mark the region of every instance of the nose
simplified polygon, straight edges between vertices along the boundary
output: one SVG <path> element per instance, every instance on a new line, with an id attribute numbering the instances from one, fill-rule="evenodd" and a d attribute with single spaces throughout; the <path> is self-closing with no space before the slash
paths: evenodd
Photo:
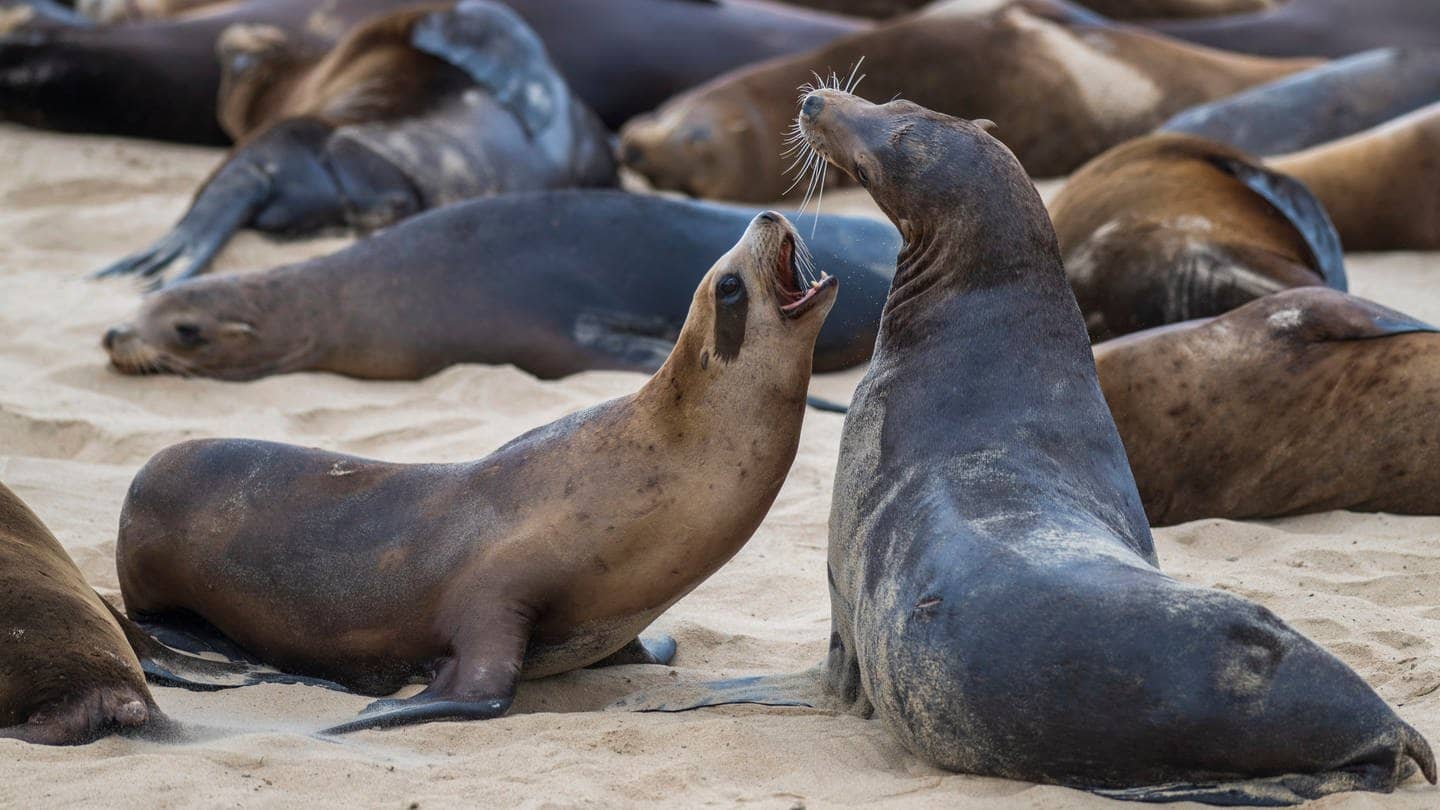
<path id="1" fill-rule="evenodd" d="M 758 219 L 771 223 L 776 223 L 780 222 L 781 218 L 779 214 L 773 211 L 765 211 L 758 215 Z"/>
<path id="2" fill-rule="evenodd" d="M 817 117 L 822 110 L 825 103 L 823 98 L 813 92 L 806 96 L 801 107 L 801 113 L 804 118 L 812 120 Z"/>
<path id="3" fill-rule="evenodd" d="M 621 148 L 621 162 L 626 165 L 631 166 L 637 165 L 643 159 L 643 152 L 640 146 L 633 142 L 623 142 Z"/>
<path id="4" fill-rule="evenodd" d="M 128 335 L 130 331 L 128 327 L 118 326 L 109 329 L 105 332 L 102 341 L 102 347 L 108 351 L 113 349 L 116 343 Z"/>

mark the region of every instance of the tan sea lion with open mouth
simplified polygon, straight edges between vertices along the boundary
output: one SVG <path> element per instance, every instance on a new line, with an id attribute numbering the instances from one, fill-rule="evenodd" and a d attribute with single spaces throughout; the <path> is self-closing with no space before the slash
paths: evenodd
<path id="1" fill-rule="evenodd" d="M 1058 0 L 1020 0 L 978 15 L 958 0 L 934 6 L 800 55 L 771 61 L 723 77 L 676 97 L 651 114 L 635 118 L 621 130 L 620 159 L 658 187 L 714 199 L 769 201 L 788 193 L 786 132 L 792 129 L 795 88 L 840 70 L 836 84 L 844 84 L 847 74 L 865 79 L 852 89 L 868 99 L 883 101 L 899 94 L 935 110 L 998 122 L 997 136 L 1015 153 L 1032 177 L 1062 176 L 1115 144 L 1149 132 L 1180 110 L 1319 64 L 1314 60 L 1267 60 L 1193 47 L 1140 29 L 1114 25 L 1077 6 Z"/>
<path id="2" fill-rule="evenodd" d="M 1159 134 L 1138 138 L 1107 151 L 1074 173 L 1049 207 L 1071 284 L 1093 341 L 1174 322 L 1219 315 L 1259 297 L 1296 286 L 1328 286 L 1344 291 L 1347 284 L 1340 241 L 1323 206 L 1303 185 L 1231 147 L 1189 135 Z"/>
<path id="3" fill-rule="evenodd" d="M 198 616 L 250 653 L 285 670 L 321 676 L 373 695 L 392 692 L 414 676 L 432 672 L 430 686 L 412 699 L 381 701 L 336 732 L 445 719 L 487 719 L 506 713 L 520 679 L 541 677 L 605 661 L 668 661 L 674 642 L 660 648 L 643 646 L 636 635 L 737 552 L 759 525 L 785 478 L 797 450 L 815 339 L 837 295 L 834 277 L 807 284 L 796 262 L 800 239 L 785 218 L 769 212 L 756 216 L 740 242 L 715 264 L 694 293 L 690 314 L 668 360 L 640 390 L 526 433 L 480 461 L 456 464 L 394 464 L 302 447 L 246 440 L 195 441 L 165 449 L 140 470 L 125 501 L 116 553 L 122 593 L 128 610 L 153 626 L 188 615 Z"/>

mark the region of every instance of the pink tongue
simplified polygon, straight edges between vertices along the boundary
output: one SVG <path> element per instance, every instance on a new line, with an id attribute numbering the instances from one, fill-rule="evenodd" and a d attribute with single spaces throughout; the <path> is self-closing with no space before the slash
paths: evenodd
<path id="1" fill-rule="evenodd" d="M 784 305 L 781 308 L 786 311 L 792 310 L 802 304 L 816 293 L 817 288 L 812 287 L 807 290 L 802 297 L 802 298 L 790 304 Z"/>

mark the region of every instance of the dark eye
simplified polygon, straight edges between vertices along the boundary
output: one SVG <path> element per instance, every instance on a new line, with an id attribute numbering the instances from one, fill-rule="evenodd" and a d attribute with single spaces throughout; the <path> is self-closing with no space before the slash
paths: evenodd
<path id="1" fill-rule="evenodd" d="M 199 325 L 184 322 L 175 324 L 174 328 L 177 338 L 182 345 L 189 347 L 193 347 L 198 346 L 206 342 Z"/>
<path id="2" fill-rule="evenodd" d="M 720 299 L 725 302 L 732 302 L 744 292 L 744 285 L 740 278 L 733 274 L 728 274 L 721 278 L 717 285 L 717 294 Z"/>
<path id="3" fill-rule="evenodd" d="M 864 186 L 868 186 L 869 182 L 869 177 L 864 167 L 857 163 L 855 166 L 855 177 L 858 183 Z"/>

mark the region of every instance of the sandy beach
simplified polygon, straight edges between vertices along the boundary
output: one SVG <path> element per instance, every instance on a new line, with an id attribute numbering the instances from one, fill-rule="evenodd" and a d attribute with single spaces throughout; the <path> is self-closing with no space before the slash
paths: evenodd
<path id="1" fill-rule="evenodd" d="M 369 699 L 303 686 L 267 686 L 211 693 L 155 688 L 160 707 L 180 722 L 218 730 L 209 740 L 173 746 L 116 738 L 69 750 L 0 740 L 0 806 L 217 807 L 548 807 L 642 805 L 790 808 L 852 805 L 1039 808 L 1121 806 L 1079 791 L 941 772 L 908 753 L 876 722 L 812 711 L 735 707 L 671 715 L 602 712 L 612 700 L 647 685 L 806 669 L 823 656 L 830 622 L 824 567 L 830 492 L 843 417 L 810 411 L 790 478 L 761 529 L 738 557 L 656 623 L 680 643 L 674 666 L 588 670 L 523 685 L 513 714 L 485 723 L 443 723 L 322 741 L 308 732 L 354 715 Z M 87 282 L 85 274 L 148 243 L 168 229 L 223 152 L 117 139 L 56 135 L 0 125 L 0 477 L 40 514 L 103 596 L 118 594 L 113 556 L 118 516 L 130 477 L 154 452 L 181 440 L 219 435 L 277 440 L 400 461 L 450 461 L 480 457 L 525 430 L 639 386 L 643 376 L 595 372 L 546 383 L 509 367 L 462 366 L 413 384 L 365 382 L 321 374 L 293 374 L 250 383 L 122 376 L 107 369 L 100 334 L 135 311 L 139 298 L 132 284 Z M 1436 745 L 1440 735 L 1440 519 L 1336 512 L 1264 522 L 1202 521 L 1156 532 L 1162 567 L 1180 579 L 1232 591 L 1267 607 L 1343 659 Z M 1440 322 L 1440 255 L 1350 256 L 1351 291 L 1427 319 Z M 349 241 L 339 236 L 283 244 L 246 232 L 220 257 L 218 272 L 248 272 L 332 251 Z M 1440 794 L 1416 778 L 1394 795 L 1346 794 L 1317 801 L 1315 807 L 1433 808 Z M 861 370 L 817 379 L 813 392 L 844 401 Z M 864 195 L 826 193 L 826 211 L 868 209 Z"/>

